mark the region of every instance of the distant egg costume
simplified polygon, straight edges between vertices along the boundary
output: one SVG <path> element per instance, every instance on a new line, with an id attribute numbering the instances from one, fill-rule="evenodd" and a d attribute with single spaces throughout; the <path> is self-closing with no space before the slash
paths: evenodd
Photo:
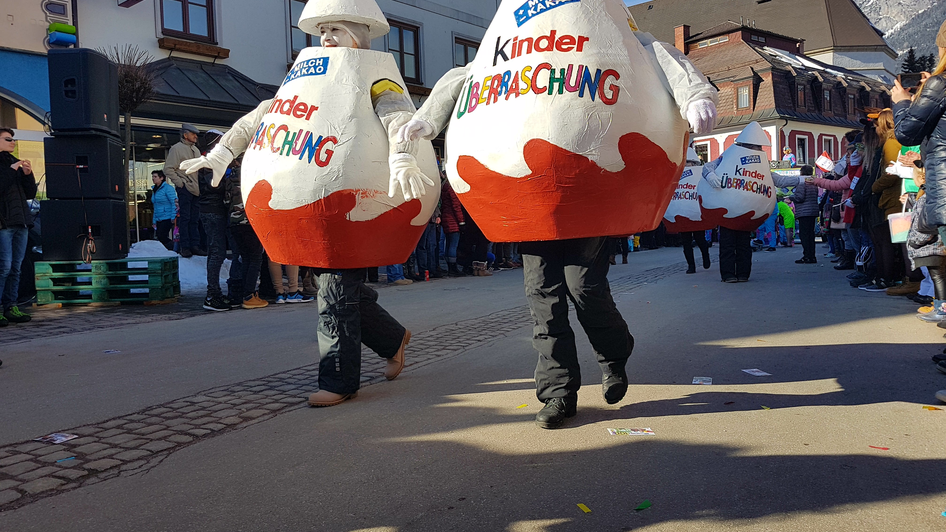
<path id="1" fill-rule="evenodd" d="M 656 228 L 677 184 L 684 162 L 688 125 L 652 56 L 629 25 L 626 10 L 621 2 L 599 0 L 526 2 L 510 0 L 501 4 L 463 83 L 446 137 L 449 179 L 458 196 L 490 241 L 546 241 L 606 235 L 623 235 Z"/>

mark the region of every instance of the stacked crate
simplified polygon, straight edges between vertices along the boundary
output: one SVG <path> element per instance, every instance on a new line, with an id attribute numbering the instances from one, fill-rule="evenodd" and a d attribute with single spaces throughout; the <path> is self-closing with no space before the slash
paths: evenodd
<path id="1" fill-rule="evenodd" d="M 36 262 L 35 275 L 38 304 L 143 303 L 172 300 L 180 295 L 178 261 L 176 257 L 120 259 L 85 263 L 77 261 Z"/>

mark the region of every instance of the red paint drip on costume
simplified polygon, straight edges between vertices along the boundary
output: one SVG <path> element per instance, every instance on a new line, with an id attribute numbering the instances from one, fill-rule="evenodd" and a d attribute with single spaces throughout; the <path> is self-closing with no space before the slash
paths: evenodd
<path id="1" fill-rule="evenodd" d="M 625 235 L 658 228 L 685 166 L 685 160 L 677 164 L 671 161 L 663 149 L 641 134 L 629 133 L 619 140 L 618 147 L 626 168 L 617 172 L 606 171 L 585 156 L 573 153 L 540 139 L 533 139 L 524 146 L 523 156 L 532 173 L 521 178 L 514 178 L 490 170 L 472 156 L 460 156 L 457 165 L 458 175 L 471 186 L 471 190 L 458 196 L 489 240 L 496 242 L 542 241 L 613 235 Z M 686 146 L 686 134 L 682 140 Z"/>
<path id="2" fill-rule="evenodd" d="M 707 209 L 702 206 L 702 197 L 701 200 L 701 217 L 705 223 L 711 223 L 710 227 L 721 226 L 736 231 L 754 231 L 765 222 L 769 215 L 753 218 L 757 215 L 754 210 L 747 213 L 734 218 L 726 218 L 725 216 L 728 212 L 726 208 Z"/>
<path id="3" fill-rule="evenodd" d="M 715 228 L 718 224 L 706 220 L 694 221 L 676 214 L 674 221 L 672 221 L 665 219 L 663 221 L 668 233 L 673 233 L 696 232 L 703 231 Z"/>
<path id="4" fill-rule="evenodd" d="M 272 195 L 272 185 L 265 181 L 260 181 L 254 186 L 245 203 L 247 216 L 270 258 L 278 263 L 322 268 L 341 269 L 359 268 L 404 263 L 426 227 L 411 225 L 411 221 L 421 212 L 421 201 L 416 199 L 391 209 L 374 219 L 366 221 L 349 221 L 348 215 L 356 205 L 357 198 L 383 194 L 376 191 L 350 190 L 337 191 L 318 201 L 290 210 L 276 210 L 269 206 Z"/>

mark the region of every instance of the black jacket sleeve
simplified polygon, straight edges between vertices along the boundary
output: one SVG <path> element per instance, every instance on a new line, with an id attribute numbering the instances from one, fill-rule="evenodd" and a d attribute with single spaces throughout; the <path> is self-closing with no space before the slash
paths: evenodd
<path id="1" fill-rule="evenodd" d="M 946 79 L 942 76 L 935 76 L 928 79 L 919 95 L 913 102 L 903 101 L 895 104 L 893 110 L 895 118 L 895 132 L 897 140 L 904 146 L 913 146 L 920 145 L 925 138 L 929 137 L 937 126 L 946 109 Z"/>

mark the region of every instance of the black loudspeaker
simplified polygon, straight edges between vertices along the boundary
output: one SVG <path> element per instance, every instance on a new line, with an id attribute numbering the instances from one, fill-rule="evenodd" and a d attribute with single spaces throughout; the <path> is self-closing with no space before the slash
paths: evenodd
<path id="1" fill-rule="evenodd" d="M 117 138 L 96 133 L 95 135 L 85 135 L 46 137 L 45 144 L 46 183 L 47 194 L 50 199 L 78 199 L 83 198 L 124 200 L 127 187 L 123 177 L 123 145 Z"/>
<path id="2" fill-rule="evenodd" d="M 104 55 L 89 49 L 78 48 L 74 49 L 52 49 L 47 52 L 49 77 L 51 118 L 53 134 L 68 132 L 87 132 L 91 130 L 117 136 L 119 131 L 118 74 L 116 65 L 108 60 Z"/>
<path id="3" fill-rule="evenodd" d="M 41 204 L 43 261 L 80 261 L 85 259 L 83 253 L 85 249 L 90 225 L 96 251 L 92 256 L 92 260 L 113 260 L 126 258 L 129 248 L 128 214 L 125 200 L 104 199 L 80 200 L 72 199 L 43 200 Z"/>

